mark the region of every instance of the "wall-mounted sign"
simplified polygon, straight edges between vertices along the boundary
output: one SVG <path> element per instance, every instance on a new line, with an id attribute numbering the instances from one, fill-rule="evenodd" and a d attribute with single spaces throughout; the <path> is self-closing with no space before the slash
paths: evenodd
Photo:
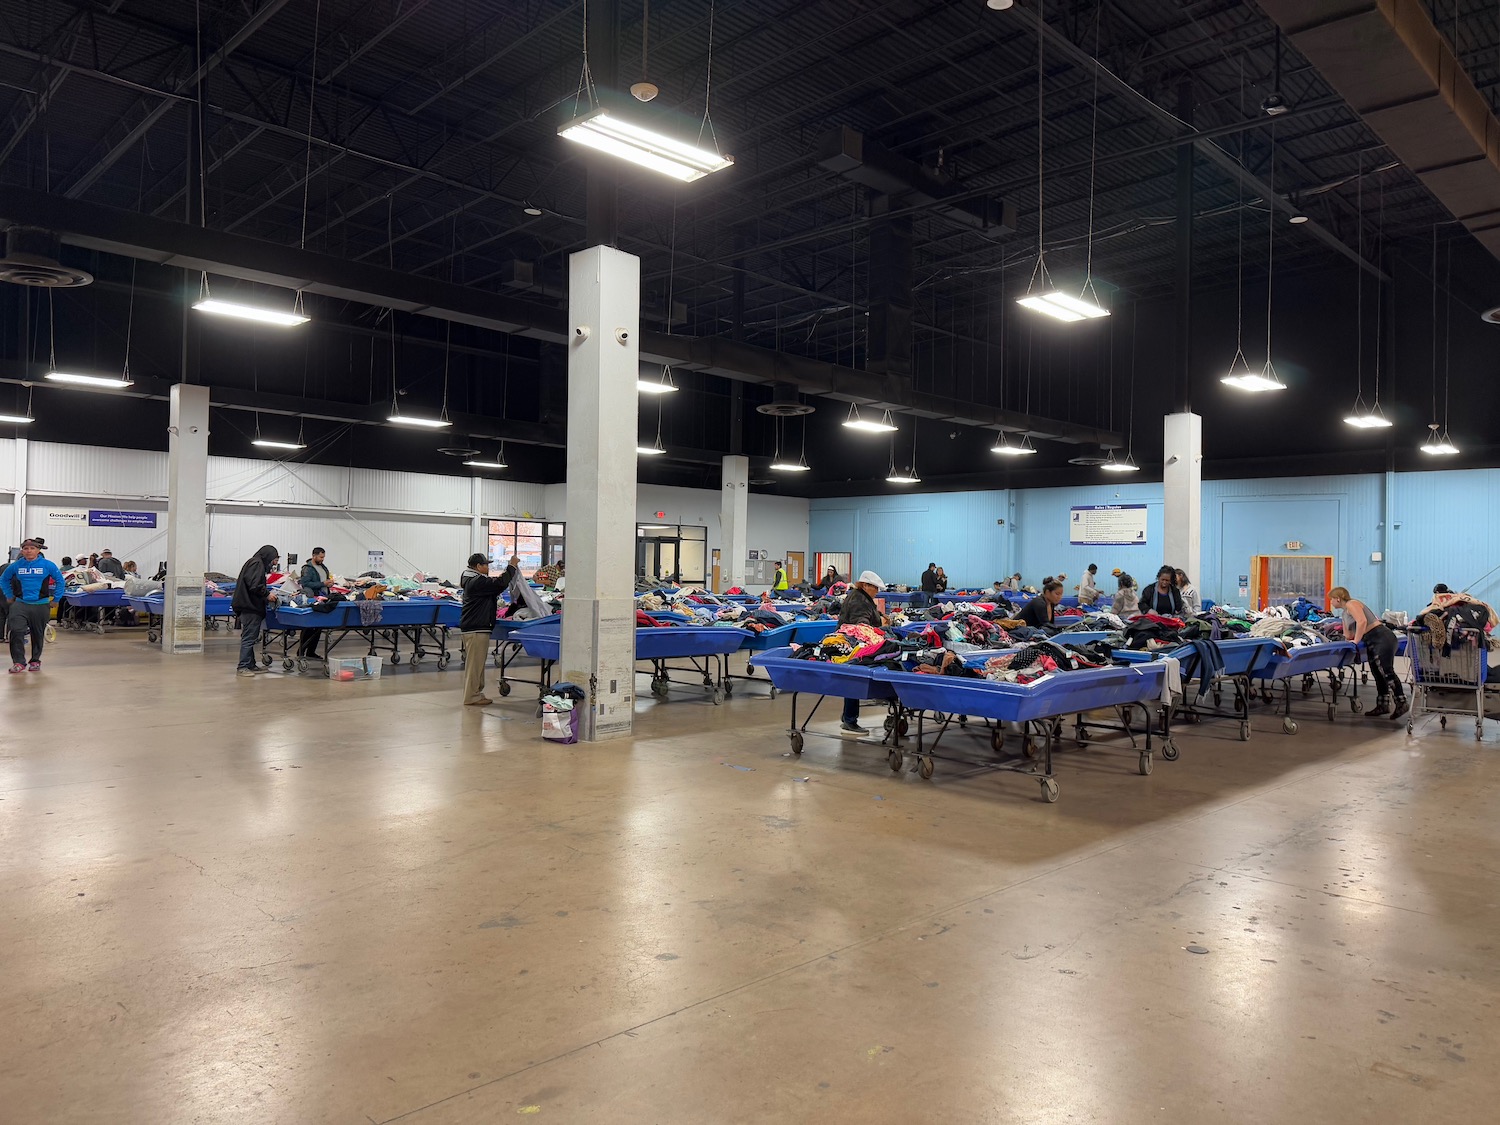
<path id="1" fill-rule="evenodd" d="M 658 511 L 654 513 L 654 517 L 658 520 L 665 519 L 666 515 L 665 511 Z"/>
<path id="2" fill-rule="evenodd" d="M 109 527 L 153 529 L 157 527 L 157 513 L 140 511 L 96 510 L 90 509 L 88 513 L 88 525 L 96 527 Z"/>
<path id="3" fill-rule="evenodd" d="M 1147 505 L 1109 505 L 1073 506 L 1070 512 L 1070 545 L 1144 545 L 1147 541 Z"/>
<path id="4" fill-rule="evenodd" d="M 87 509 L 49 509 L 46 513 L 46 523 L 56 525 L 87 525 L 89 521 L 89 513 Z"/>
<path id="5" fill-rule="evenodd" d="M 385 551 L 372 549 L 367 551 L 367 569 L 373 571 L 383 571 Z"/>

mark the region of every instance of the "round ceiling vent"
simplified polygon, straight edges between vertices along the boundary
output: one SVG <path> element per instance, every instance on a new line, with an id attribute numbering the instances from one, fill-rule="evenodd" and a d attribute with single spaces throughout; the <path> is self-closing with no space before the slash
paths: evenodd
<path id="1" fill-rule="evenodd" d="M 478 455 L 481 451 L 477 448 L 454 446 L 440 447 L 438 451 L 446 455 L 454 457 L 472 457 Z"/>
<path id="2" fill-rule="evenodd" d="M 757 412 L 775 417 L 792 417 L 809 415 L 815 411 L 815 407 L 810 404 L 794 400 L 779 400 L 756 406 Z"/>
<path id="3" fill-rule="evenodd" d="M 1095 455 L 1081 455 L 1070 459 L 1068 463 L 1072 465 L 1088 467 L 1096 467 L 1106 464 L 1107 458 Z"/>
<path id="4" fill-rule="evenodd" d="M 76 287 L 91 284 L 94 279 L 90 273 L 63 266 L 57 259 L 61 245 L 60 238 L 50 232 L 37 228 L 13 226 L 6 233 L 6 254 L 0 261 L 0 281 L 36 287 Z"/>

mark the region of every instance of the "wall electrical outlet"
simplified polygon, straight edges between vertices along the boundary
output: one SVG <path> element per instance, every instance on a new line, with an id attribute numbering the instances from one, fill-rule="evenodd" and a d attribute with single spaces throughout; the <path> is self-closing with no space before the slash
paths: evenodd
<path id="1" fill-rule="evenodd" d="M 1370 563 L 1379 563 L 1383 561 L 1383 554 L 1380 552 L 1372 552 L 1370 556 Z"/>

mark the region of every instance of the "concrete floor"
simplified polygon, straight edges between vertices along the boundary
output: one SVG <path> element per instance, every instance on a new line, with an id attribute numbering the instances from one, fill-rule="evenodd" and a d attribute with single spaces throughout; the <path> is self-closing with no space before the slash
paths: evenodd
<path id="1" fill-rule="evenodd" d="M 473 1123 L 525 1117 L 562 1122 L 1103 1122 L 1493 1122 L 1500 1091 L 1500 748 L 1473 742 L 1472 725 L 1402 729 L 1309 708 L 1296 737 L 1263 714 L 1248 745 L 1226 723 L 1180 731 L 1181 759 L 1139 777 L 1135 757 L 1097 746 L 1060 759 L 1061 801 L 1044 805 L 1032 780 L 942 761 L 932 782 L 890 773 L 878 749 L 812 737 L 801 760 L 786 756 L 787 701 L 744 689 L 718 709 L 682 689 L 671 702 L 641 704 L 633 743 L 566 747 L 540 742 L 527 688 L 491 709 L 460 709 L 458 669 L 395 670 L 367 685 L 281 675 L 235 680 L 231 639 L 212 636 L 206 657 L 163 657 L 138 634 L 62 637 L 41 674 L 4 677 L 0 755 L 0 1120 L 9 1123 L 344 1122 Z M 983 763 L 988 749 L 959 741 L 951 748 Z"/>

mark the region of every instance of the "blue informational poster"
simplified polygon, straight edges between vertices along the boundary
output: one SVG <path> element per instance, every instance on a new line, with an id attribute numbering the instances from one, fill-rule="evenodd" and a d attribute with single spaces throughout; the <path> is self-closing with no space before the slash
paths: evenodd
<path id="1" fill-rule="evenodd" d="M 98 510 L 90 509 L 88 513 L 88 525 L 95 527 L 146 528 L 153 529 L 157 527 L 157 512 L 137 511 Z"/>
<path id="2" fill-rule="evenodd" d="M 1147 541 L 1147 506 L 1143 504 L 1129 505 L 1108 505 L 1074 506 L 1070 512 L 1070 545 L 1144 545 Z"/>

